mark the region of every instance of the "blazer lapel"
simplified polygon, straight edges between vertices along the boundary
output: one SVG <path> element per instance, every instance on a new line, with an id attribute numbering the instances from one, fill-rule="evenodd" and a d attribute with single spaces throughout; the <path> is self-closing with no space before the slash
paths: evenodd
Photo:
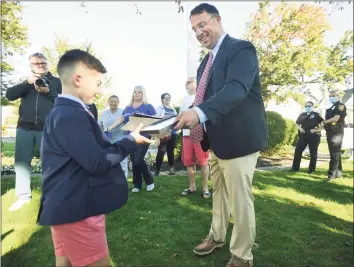
<path id="1" fill-rule="evenodd" d="M 211 68 L 209 72 L 206 84 L 208 85 L 209 82 L 215 68 L 216 63 L 220 58 L 220 56 L 219 56 L 222 51 L 226 46 L 230 38 L 231 37 L 227 34 L 221 44 L 218 51 Z"/>

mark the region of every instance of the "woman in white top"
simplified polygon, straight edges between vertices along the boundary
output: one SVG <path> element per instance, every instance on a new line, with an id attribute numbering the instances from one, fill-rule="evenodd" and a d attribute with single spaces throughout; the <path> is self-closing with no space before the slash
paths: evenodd
<path id="1" fill-rule="evenodd" d="M 104 129 L 105 129 L 112 124 L 121 116 L 122 116 L 123 109 L 118 108 L 119 104 L 119 100 L 118 96 L 114 95 L 111 95 L 108 102 L 109 106 L 109 109 L 103 110 L 98 120 L 99 125 Z M 121 128 L 124 126 L 122 125 L 119 127 L 115 128 L 111 131 L 109 136 L 108 136 L 112 144 L 116 142 L 125 136 L 124 132 Z M 127 178 L 129 173 L 128 168 L 128 157 L 121 162 L 121 166 L 125 174 L 126 178 Z"/>

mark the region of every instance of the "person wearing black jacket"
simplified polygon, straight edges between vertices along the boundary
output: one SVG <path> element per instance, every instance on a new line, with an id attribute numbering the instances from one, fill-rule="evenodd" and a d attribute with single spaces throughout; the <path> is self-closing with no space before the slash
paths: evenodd
<path id="1" fill-rule="evenodd" d="M 321 129 L 320 125 L 324 120 L 319 113 L 313 111 L 314 102 L 308 100 L 305 104 L 305 112 L 300 114 L 296 121 L 296 125 L 298 129 L 298 141 L 296 146 L 295 151 L 292 168 L 292 171 L 299 171 L 303 150 L 309 145 L 310 156 L 310 160 L 308 172 L 310 173 L 314 173 L 316 168 L 318 149 L 320 143 L 321 135 Z"/>
<path id="2" fill-rule="evenodd" d="M 42 134 L 45 118 L 48 113 L 52 108 L 54 104 L 54 99 L 61 93 L 62 87 L 60 80 L 52 75 L 48 70 L 47 61 L 44 55 L 40 53 L 36 53 L 28 57 L 33 75 L 31 77 L 19 84 L 7 89 L 6 98 L 10 101 L 14 101 L 21 98 L 21 103 L 19 107 L 19 116 L 16 133 L 15 160 L 16 183 L 15 190 L 18 200 L 10 207 L 9 211 L 16 211 L 31 200 L 30 176 L 31 174 L 31 162 L 34 154 L 34 150 L 36 143 L 40 151 Z"/>

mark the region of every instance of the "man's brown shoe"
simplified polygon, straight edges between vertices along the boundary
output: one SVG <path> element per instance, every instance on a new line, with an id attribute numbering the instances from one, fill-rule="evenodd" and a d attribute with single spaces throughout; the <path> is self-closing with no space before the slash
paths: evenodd
<path id="1" fill-rule="evenodd" d="M 253 261 L 246 261 L 242 260 L 234 255 L 232 253 L 231 256 L 230 260 L 226 266 L 227 267 L 252 267 L 253 265 Z"/>
<path id="2" fill-rule="evenodd" d="M 193 249 L 193 252 L 198 255 L 203 256 L 201 255 L 206 255 L 210 254 L 217 248 L 221 247 L 226 243 L 224 242 L 219 242 L 215 241 L 211 235 L 208 235 L 204 241 Z"/>

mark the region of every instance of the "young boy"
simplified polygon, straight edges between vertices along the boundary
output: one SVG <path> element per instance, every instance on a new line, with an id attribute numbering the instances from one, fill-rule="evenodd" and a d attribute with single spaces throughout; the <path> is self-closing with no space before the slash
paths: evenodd
<path id="1" fill-rule="evenodd" d="M 105 214 L 113 211 L 121 207 L 126 203 L 128 196 L 127 182 L 120 164 L 136 147 L 136 143 L 151 143 L 151 141 L 139 134 L 142 125 L 129 135 L 116 143 L 111 144 L 96 121 L 88 110 L 86 105 L 91 105 L 102 83 L 102 77 L 106 70 L 100 61 L 88 53 L 80 50 L 72 50 L 67 52 L 60 58 L 57 68 L 63 87 L 62 94 L 56 100 L 53 108 L 46 118 L 43 134 L 41 153 L 42 157 L 43 179 L 41 203 L 38 218 L 39 225 L 51 226 L 52 237 L 56 256 L 56 266 L 109 266 L 110 261 L 105 230 Z"/>

